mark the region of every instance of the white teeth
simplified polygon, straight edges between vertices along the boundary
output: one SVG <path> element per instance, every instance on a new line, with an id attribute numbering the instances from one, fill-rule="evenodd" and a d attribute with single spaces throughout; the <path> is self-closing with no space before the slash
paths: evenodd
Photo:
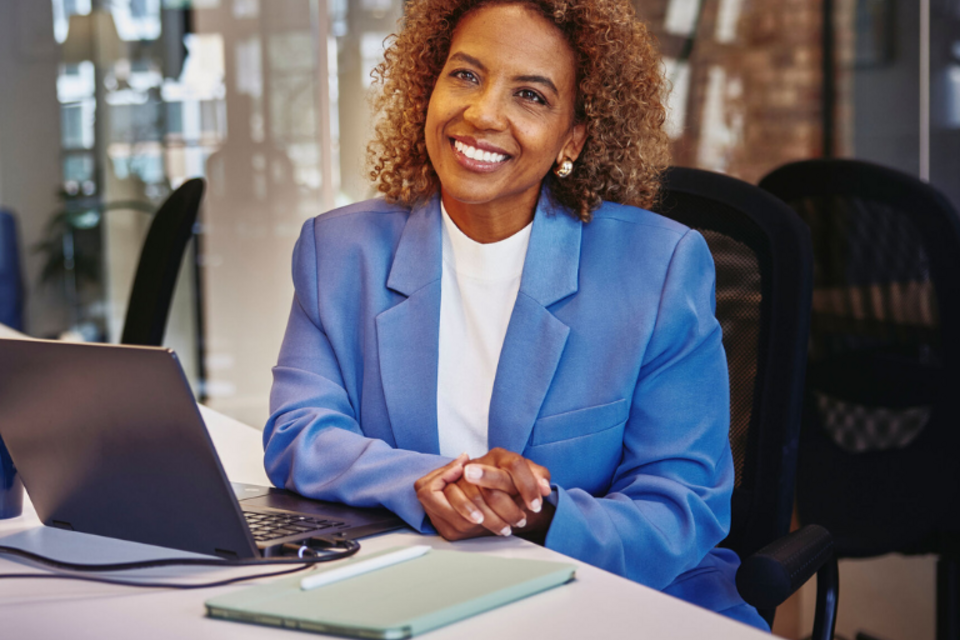
<path id="1" fill-rule="evenodd" d="M 454 145 L 457 150 L 469 158 L 486 163 L 498 163 L 503 161 L 508 157 L 505 155 L 481 150 L 456 140 L 455 139 Z"/>

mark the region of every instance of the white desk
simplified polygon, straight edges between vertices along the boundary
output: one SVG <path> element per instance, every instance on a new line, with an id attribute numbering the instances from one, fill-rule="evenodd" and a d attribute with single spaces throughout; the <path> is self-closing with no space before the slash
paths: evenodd
<path id="1" fill-rule="evenodd" d="M 6 326 L 7 325 L 0 324 L 0 338 L 22 338 L 27 337 L 17 331 Z"/>
<path id="2" fill-rule="evenodd" d="M 192 591 L 138 589 L 65 580 L 0 580 L 0 636 L 5 640 L 87 639 L 96 640 L 128 638 L 143 640 L 175 638 L 282 639 L 310 638 L 304 633 L 204 618 L 204 599 L 242 587 L 234 586 Z M 466 639 L 574 639 L 609 638 L 743 640 L 770 638 L 765 634 L 588 565 L 580 564 L 575 582 L 420 636 L 429 640 Z M 0 544 L 20 546 L 56 557 L 84 562 L 153 558 L 184 553 L 42 527 L 28 499 L 22 517 L 0 521 Z M 262 484 L 267 482 L 262 466 L 260 432 L 208 409 L 201 409 L 230 480 Z M 437 548 L 466 550 L 502 556 L 562 560 L 570 559 L 517 538 L 487 538 L 454 543 L 409 532 L 397 532 L 363 540 L 361 554 L 402 544 L 430 544 Z M 155 570 L 152 575 L 213 579 L 231 576 L 240 569 Z M 0 573 L 35 571 L 28 565 L 0 557 Z"/>

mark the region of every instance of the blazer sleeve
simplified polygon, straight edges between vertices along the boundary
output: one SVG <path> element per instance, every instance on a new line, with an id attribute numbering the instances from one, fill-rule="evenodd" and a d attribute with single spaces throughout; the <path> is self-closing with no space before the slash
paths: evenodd
<path id="1" fill-rule="evenodd" d="M 306 223 L 294 250 L 293 271 L 295 294 L 277 365 L 273 370 L 274 380 L 270 397 L 270 416 L 264 429 L 265 469 L 272 483 L 309 497 L 363 507 L 384 507 L 394 512 L 412 527 L 422 532 L 433 532 L 413 488 L 415 480 L 451 461 L 446 457 L 393 448 L 383 440 L 365 436 L 357 417 L 354 402 L 346 390 L 338 358 L 362 358 L 360 353 L 336 352 L 320 320 L 317 267 L 317 246 L 313 220 Z"/>
<path id="2" fill-rule="evenodd" d="M 667 269 L 654 328 L 643 357 L 624 434 L 622 458 L 606 495 L 594 496 L 581 489 L 556 487 L 551 499 L 557 508 L 545 542 L 545 546 L 657 589 L 665 588 L 681 573 L 697 566 L 710 550 L 726 536 L 729 528 L 734 471 L 729 442 L 729 385 L 720 327 L 715 317 L 714 266 L 709 250 L 700 233 L 689 231 L 678 242 Z"/>

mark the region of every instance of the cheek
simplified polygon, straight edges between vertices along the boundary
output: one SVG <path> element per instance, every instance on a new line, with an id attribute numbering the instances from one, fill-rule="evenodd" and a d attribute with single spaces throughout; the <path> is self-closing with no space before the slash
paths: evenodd
<path id="1" fill-rule="evenodd" d="M 430 100 L 428 101 L 426 119 L 426 124 L 429 125 L 436 119 L 436 113 L 441 99 L 438 95 L 438 91 L 435 91 L 431 96 Z"/>
<path id="2" fill-rule="evenodd" d="M 543 160 L 552 162 L 560 151 L 567 136 L 565 124 L 561 120 L 528 118 L 525 122 L 518 119 L 514 119 L 514 128 L 515 134 L 525 148 Z M 556 135 L 563 130 L 563 135 Z"/>
<path id="3" fill-rule="evenodd" d="M 533 153 L 537 160 L 537 164 L 541 169 L 545 166 L 547 171 L 554 163 L 559 152 L 562 147 L 557 138 L 549 132 L 540 131 L 537 135 L 531 136 L 528 140 L 528 147 Z"/>
<path id="4" fill-rule="evenodd" d="M 425 140 L 429 156 L 437 152 L 439 143 L 439 139 L 442 134 L 441 128 L 439 122 L 435 100 L 432 98 L 428 106 L 425 122 Z"/>

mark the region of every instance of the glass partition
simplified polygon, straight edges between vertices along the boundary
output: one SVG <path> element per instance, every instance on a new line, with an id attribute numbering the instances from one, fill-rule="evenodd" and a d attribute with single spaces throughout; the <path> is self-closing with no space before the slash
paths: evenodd
<path id="1" fill-rule="evenodd" d="M 292 298 L 289 258 L 303 221 L 330 209 L 372 195 L 362 167 L 370 123 L 367 102 L 372 67 L 381 59 L 384 39 L 393 31 L 403 7 L 399 0 L 52 0 L 53 34 L 62 47 L 56 95 L 60 105 L 62 221 L 48 230 L 49 285 L 62 291 L 70 311 L 62 328 L 73 338 L 118 341 L 122 328 L 127 298 L 151 212 L 187 178 L 205 177 L 207 189 L 197 229 L 195 254 L 184 264 L 166 341 L 177 350 L 200 398 L 215 408 L 255 426 L 265 422 L 271 376 Z"/>

